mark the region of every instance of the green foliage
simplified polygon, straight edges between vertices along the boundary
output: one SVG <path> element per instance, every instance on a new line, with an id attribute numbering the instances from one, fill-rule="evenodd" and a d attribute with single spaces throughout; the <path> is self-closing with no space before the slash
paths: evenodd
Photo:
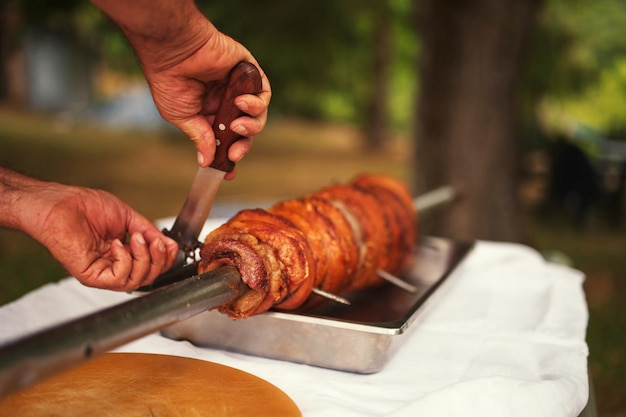
<path id="1" fill-rule="evenodd" d="M 414 96 L 418 86 L 416 67 L 419 45 L 412 18 L 413 0 L 358 0 L 299 2 L 287 0 L 234 0 L 227 2 L 199 0 L 198 5 L 220 30 L 240 41 L 253 52 L 269 75 L 273 88 L 272 116 L 297 116 L 363 123 L 371 100 L 386 98 L 373 97 L 374 36 L 377 24 L 383 16 L 391 16 L 393 47 L 391 55 L 390 95 L 387 99 L 393 126 L 406 130 L 413 115 Z M 531 39 L 530 56 L 524 64 L 523 105 L 527 119 L 534 118 L 538 103 L 547 103 L 548 111 L 565 112 L 602 130 L 626 130 L 623 111 L 625 101 L 623 63 L 619 61 L 626 53 L 626 3 L 621 0 L 546 0 Z M 14 1 L 9 4 L 20 9 L 27 26 L 45 27 L 66 33 L 102 58 L 109 67 L 129 73 L 139 73 L 139 66 L 123 35 L 94 6 L 83 0 L 63 0 L 52 2 L 42 0 Z"/>
<path id="2" fill-rule="evenodd" d="M 295 116 L 361 123 L 365 121 L 371 99 L 388 100 L 389 112 L 396 127 L 405 128 L 412 115 L 413 93 L 416 84 L 415 63 L 417 44 L 411 18 L 412 0 L 396 0 L 385 2 L 374 0 L 360 0 L 297 2 L 286 0 L 269 0 L 262 2 L 247 0 L 234 0 L 227 2 L 198 0 L 198 6 L 220 30 L 244 44 L 257 58 L 270 78 L 273 87 L 272 116 Z M 34 1 L 16 3 L 22 12 L 27 26 L 48 29 L 66 34 L 105 62 L 109 68 L 131 74 L 139 72 L 139 66 L 130 47 L 118 29 L 90 3 L 83 0 L 64 0 L 57 2 Z M 393 36 L 391 59 L 391 97 L 373 97 L 374 73 L 374 36 L 379 20 L 390 16 Z"/>
<path id="3" fill-rule="evenodd" d="M 410 122 L 414 117 L 414 107 L 419 85 L 419 77 L 417 71 L 417 59 L 419 55 L 420 41 L 417 35 L 413 20 L 412 0 L 396 0 L 391 2 L 394 17 L 393 34 L 395 53 L 391 64 L 392 68 L 390 102 L 391 122 L 394 127 L 407 131 L 411 129 Z"/>
<path id="4" fill-rule="evenodd" d="M 62 0 L 51 2 L 44 0 L 34 0 L 24 1 L 14 0 L 9 2 L 9 7 L 17 8 L 22 16 L 27 25 L 36 26 L 43 26 L 59 28 L 66 28 L 71 25 L 73 18 L 84 5 L 86 2 L 82 0 Z"/>
<path id="5" fill-rule="evenodd" d="M 140 68 L 131 48 L 121 33 L 108 18 L 89 2 L 84 0 L 63 0 L 51 2 L 43 0 L 31 0 L 27 2 L 15 0 L 10 3 L 10 7 L 16 8 L 22 18 L 23 26 L 17 35 L 25 34 L 29 30 L 33 30 L 37 33 L 53 32 L 58 35 L 63 36 L 76 46 L 87 52 L 96 59 L 104 61 L 110 68 L 127 73 L 140 73 Z"/>
<path id="6" fill-rule="evenodd" d="M 582 0 L 548 0 L 540 16 L 531 44 L 531 54 L 527 64 L 524 85 L 525 108 L 529 115 L 534 113 L 538 102 L 545 103 L 543 109 L 552 114 L 552 119 L 564 120 L 553 114 L 566 114 L 565 120 L 577 119 L 603 131 L 626 128 L 625 106 L 626 102 L 625 78 L 623 57 L 626 53 L 626 38 L 623 33 L 626 26 L 626 3 L 620 0 L 595 0 L 591 2 Z"/>
<path id="7" fill-rule="evenodd" d="M 50 2 L 43 0 L 29 0 L 28 2 L 18 1 L 13 1 L 12 7 L 16 7 L 24 22 L 24 28 L 51 30 L 75 40 L 84 46 L 92 45 L 97 35 L 101 34 L 106 31 L 107 22 L 100 12 L 88 2 L 81 0 L 65 0 Z"/>
<path id="8" fill-rule="evenodd" d="M 600 128 L 606 132 L 617 131 L 622 131 L 626 129 L 626 59 L 620 57 L 612 65 L 601 72 L 599 78 L 596 83 L 587 88 L 584 93 L 568 102 L 565 106 L 569 113 L 576 118 L 596 127 Z"/>
<path id="9" fill-rule="evenodd" d="M 372 41 L 363 35 L 363 27 L 368 25 L 360 3 L 354 1 L 334 2 L 325 0 L 313 2 L 295 2 L 287 0 L 271 0 L 264 2 L 255 2 L 247 0 L 236 0 L 229 2 L 200 2 L 202 9 L 218 28 L 246 45 L 261 63 L 272 82 L 273 92 L 273 111 L 288 115 L 297 114 L 310 117 L 320 116 L 324 107 L 329 104 L 339 112 L 346 113 L 346 101 L 357 102 L 362 94 L 359 83 L 367 73 L 363 50 Z M 350 5 L 357 6 L 354 10 Z"/>
<path id="10" fill-rule="evenodd" d="M 373 49 L 373 39 L 376 20 L 380 16 L 381 8 L 391 7 L 397 51 L 394 57 L 394 80 L 397 71 L 407 73 L 414 60 L 415 42 L 409 27 L 408 14 L 411 4 L 410 0 L 397 0 L 390 2 L 351 0 L 337 2 L 329 0 L 310 2 L 295 2 L 287 0 L 269 0 L 261 3 L 248 0 L 236 0 L 229 2 L 199 2 L 201 8 L 220 30 L 238 40 L 248 47 L 263 66 L 271 81 L 274 94 L 272 104 L 272 114 L 300 116 L 357 122 L 362 122 L 372 93 Z M 400 109 L 406 109 L 407 93 L 412 89 L 407 87 L 407 82 L 414 80 L 414 74 L 409 79 L 405 76 L 401 85 L 395 88 L 392 102 Z M 393 112 L 406 120 L 410 115 L 406 112 Z"/>
<path id="11" fill-rule="evenodd" d="M 313 68 L 306 66 L 307 51 L 297 46 L 305 44 L 313 34 L 312 19 L 306 19 L 307 11 L 311 6 L 308 2 L 302 5 L 293 1 L 278 6 L 275 1 L 268 4 L 257 2 L 251 2 L 240 0 L 236 0 L 228 2 L 220 2 L 200 1 L 199 5 L 203 11 L 221 31 L 229 35 L 245 45 L 257 58 L 262 64 L 272 83 L 273 90 L 281 90 L 284 79 L 284 74 L 291 73 L 296 83 L 300 79 L 310 77 Z M 295 93 L 292 89 L 290 99 L 294 100 Z M 273 96 L 273 104 L 277 102 L 278 98 Z M 287 106 L 292 103 L 285 97 Z M 293 27 L 300 29 L 294 33 Z M 300 71 L 292 72 L 297 67 Z"/>

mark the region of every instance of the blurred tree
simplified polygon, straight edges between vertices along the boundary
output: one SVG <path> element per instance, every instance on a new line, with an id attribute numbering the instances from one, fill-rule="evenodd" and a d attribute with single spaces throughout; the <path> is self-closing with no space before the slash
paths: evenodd
<path id="1" fill-rule="evenodd" d="M 367 111 L 367 117 L 365 125 L 365 135 L 368 147 L 374 150 L 382 148 L 388 138 L 390 125 L 388 110 L 388 103 L 390 91 L 391 65 L 393 51 L 392 12 L 388 2 L 373 0 L 369 6 L 373 17 L 372 43 L 371 88 Z"/>
<path id="2" fill-rule="evenodd" d="M 299 4 L 286 0 L 268 0 L 262 3 L 246 0 L 223 2 L 198 0 L 199 6 L 221 30 L 242 42 L 255 54 L 272 80 L 274 94 L 271 115 L 295 116 L 355 123 L 363 127 L 370 146 L 376 148 L 385 142 L 390 129 L 408 127 L 410 96 L 415 77 L 408 69 L 416 41 L 407 18 L 411 0 L 393 0 L 382 2 L 375 0 L 349 0 L 338 2 L 323 0 Z M 2 31 L 3 42 L 10 38 L 14 45 L 18 45 L 22 35 L 33 28 L 44 29 L 76 41 L 104 62 L 107 68 L 131 74 L 139 72 L 139 68 L 131 50 L 118 30 L 86 0 L 62 0 L 52 3 L 41 0 L 26 2 L 12 0 L 7 3 L 20 17 L 20 26 L 9 36 Z"/>
<path id="3" fill-rule="evenodd" d="M 518 241 L 523 239 L 517 201 L 519 141 L 516 136 L 519 113 L 516 94 L 525 51 L 533 21 L 540 4 L 540 0 L 417 0 L 417 19 L 422 45 L 419 67 L 421 89 L 416 117 L 416 147 L 415 160 L 417 171 L 415 188 L 418 193 L 446 184 L 452 185 L 463 197 L 431 222 L 434 232 L 460 239 L 484 239 Z"/>
<path id="4" fill-rule="evenodd" d="M 273 113 L 279 112 L 285 115 L 298 115 L 308 117 L 319 117 L 324 97 L 324 92 L 335 87 L 344 91 L 348 88 L 340 74 L 349 60 L 345 58 L 347 49 L 344 45 L 356 43 L 356 33 L 347 24 L 343 3 L 324 1 L 299 3 L 286 0 L 269 0 L 265 2 L 254 2 L 247 0 L 233 0 L 229 2 L 217 2 L 206 0 L 199 0 L 199 6 L 220 30 L 245 44 L 263 65 L 270 78 L 274 92 L 272 101 Z M 351 59 L 353 53 L 346 56 Z M 339 59 L 343 54 L 344 59 Z"/>
<path id="5" fill-rule="evenodd" d="M 110 45 L 123 38 L 111 22 L 86 0 L 60 0 L 52 3 L 42 0 L 31 0 L 27 2 L 16 0 L 10 0 L 0 5 L 0 74 L 0 101 L 9 101 L 13 104 L 24 104 L 27 86 L 23 86 L 27 81 L 25 74 L 29 72 L 25 50 L 29 40 L 53 37 L 61 39 L 79 53 L 95 62 L 103 60 L 109 65 L 131 71 L 139 69 L 129 47 L 113 50 L 118 53 L 111 53 Z M 117 65 L 118 61 L 124 65 Z"/>
<path id="6" fill-rule="evenodd" d="M 13 42 L 19 41 L 24 34 L 30 30 L 42 29 L 63 35 L 67 38 L 75 41 L 75 43 L 86 48 L 91 48 L 101 40 L 100 36 L 117 31 L 106 18 L 86 0 L 60 0 L 53 2 L 42 0 L 30 0 L 26 2 L 18 0 L 10 0 L 3 4 L 3 9 L 11 15 L 13 33 L 8 34 Z"/>
<path id="7" fill-rule="evenodd" d="M 547 97 L 557 97 L 561 98 L 581 92 L 593 79 L 599 69 L 592 58 L 592 50 L 584 46 L 580 37 L 586 22 L 582 21 L 577 24 L 575 16 L 579 15 L 579 10 L 584 0 L 548 0 L 539 15 L 534 29 L 531 33 L 529 52 L 524 64 L 522 96 L 526 117 L 533 118 L 536 110 L 537 103 Z"/>
<path id="8" fill-rule="evenodd" d="M 369 86 L 365 111 L 364 132 L 368 147 L 374 150 L 381 149 L 389 141 L 392 131 L 398 127 L 408 132 L 408 121 L 412 116 L 409 109 L 410 102 L 402 101 L 401 97 L 397 106 L 393 105 L 398 96 L 406 97 L 414 94 L 418 79 L 414 74 L 412 65 L 417 47 L 417 35 L 410 19 L 411 2 L 403 0 L 387 1 L 372 0 L 361 3 L 370 23 L 369 31 L 361 36 L 365 39 L 371 39 L 371 46 L 367 52 L 368 56 L 363 81 Z M 402 76 L 408 71 L 412 75 L 408 78 Z"/>
<path id="9" fill-rule="evenodd" d="M 407 18 L 411 0 L 395 0 L 382 2 L 378 0 L 347 0 L 339 2 L 328 0 L 300 3 L 287 0 L 268 0 L 261 3 L 248 0 L 234 0 L 227 2 L 200 0 L 199 5 L 219 29 L 245 44 L 262 64 L 272 83 L 273 93 L 271 116 L 295 116 L 355 123 L 363 127 L 370 146 L 376 148 L 382 145 L 392 127 L 405 123 L 409 116 L 406 104 L 415 77 L 403 77 L 403 86 L 393 86 L 392 82 L 399 72 L 407 72 L 415 42 L 414 33 L 407 29 L 412 22 Z M 404 101 L 394 106 L 401 111 L 389 110 L 394 104 L 391 98 L 399 94 Z"/>
<path id="10" fill-rule="evenodd" d="M 626 59 L 618 58 L 611 65 L 601 72 L 598 78 L 588 87 L 577 96 L 570 99 L 566 106 L 567 112 L 580 121 L 588 124 L 597 130 L 602 132 L 603 136 L 622 141 L 626 140 Z"/>
<path id="11" fill-rule="evenodd" d="M 7 100 L 9 93 L 9 79 L 8 62 L 13 52 L 13 46 L 10 40 L 11 34 L 13 30 L 11 22 L 13 21 L 12 14 L 11 5 L 7 3 L 2 3 L 0 6 L 0 102 Z"/>
<path id="12" fill-rule="evenodd" d="M 581 0 L 548 0 L 540 19 L 538 28 L 533 37 L 531 57 L 528 63 L 524 86 L 527 113 L 531 118 L 538 102 L 542 102 L 542 110 L 552 113 L 564 113 L 601 131 L 626 130 L 625 109 L 620 104 L 626 101 L 626 91 L 623 87 L 626 82 L 623 59 L 626 54 L 626 38 L 623 32 L 626 25 L 626 3 L 621 0 L 596 0 L 592 2 Z"/>

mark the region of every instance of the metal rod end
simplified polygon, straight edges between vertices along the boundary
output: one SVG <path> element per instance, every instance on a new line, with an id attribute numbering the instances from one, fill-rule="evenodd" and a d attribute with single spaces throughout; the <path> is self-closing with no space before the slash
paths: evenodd
<path id="1" fill-rule="evenodd" d="M 398 277 L 387 272 L 383 270 L 376 270 L 376 274 L 381 278 L 402 289 L 408 292 L 413 293 L 417 293 L 418 289 L 417 287 L 405 281 Z"/>
<path id="2" fill-rule="evenodd" d="M 345 298 L 342 297 L 335 294 L 329 293 L 320 289 L 316 288 L 312 288 L 312 292 L 320 296 L 344 305 L 351 305 L 350 301 Z"/>

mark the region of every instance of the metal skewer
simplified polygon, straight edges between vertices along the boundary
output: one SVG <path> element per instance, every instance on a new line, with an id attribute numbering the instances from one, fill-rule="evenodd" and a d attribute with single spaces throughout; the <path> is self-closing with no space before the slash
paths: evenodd
<path id="1" fill-rule="evenodd" d="M 423 194 L 413 200 L 415 209 L 418 212 L 423 212 L 451 202 L 458 197 L 457 193 L 452 186 L 443 186 Z"/>
<path id="2" fill-rule="evenodd" d="M 246 286 L 241 281 L 240 274 L 234 266 L 220 268 L 214 271 L 194 276 L 158 289 L 152 292 L 106 309 L 42 331 L 0 347 L 0 397 L 18 389 L 23 388 L 59 371 L 65 369 L 180 321 L 228 302 L 240 294 Z"/>
<path id="3" fill-rule="evenodd" d="M 345 298 L 335 294 L 327 292 L 317 288 L 313 288 L 312 291 L 313 293 L 330 300 L 346 305 L 351 305 L 350 301 Z"/>
<path id="4" fill-rule="evenodd" d="M 404 290 L 413 294 L 418 292 L 418 288 L 411 284 L 392 274 L 380 269 L 375 271 L 379 277 Z"/>
<path id="5" fill-rule="evenodd" d="M 421 195 L 413 200 L 414 206 L 417 212 L 423 213 L 423 212 L 453 201 L 457 196 L 455 189 L 451 186 L 443 186 Z M 375 271 L 379 277 L 396 286 L 410 293 L 417 293 L 418 288 L 398 277 L 384 270 L 379 269 Z"/>
<path id="6" fill-rule="evenodd" d="M 453 201 L 457 196 L 455 189 L 451 186 L 443 186 L 423 194 L 413 200 L 416 211 L 423 212 Z M 379 269 L 375 272 L 380 278 L 408 292 L 413 294 L 418 292 L 418 288 L 398 277 L 384 270 Z M 312 292 L 327 299 L 346 305 L 351 305 L 348 300 L 336 294 L 330 293 L 313 287 Z"/>

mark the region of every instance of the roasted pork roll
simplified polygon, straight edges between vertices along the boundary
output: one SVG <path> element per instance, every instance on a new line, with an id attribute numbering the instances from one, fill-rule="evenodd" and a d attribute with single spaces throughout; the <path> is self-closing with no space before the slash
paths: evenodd
<path id="1" fill-rule="evenodd" d="M 220 311 L 234 318 L 243 318 L 272 309 L 292 310 L 313 302 L 318 298 L 311 295 L 313 288 L 338 295 L 381 284 L 376 270 L 384 270 L 395 275 L 401 275 L 411 262 L 417 231 L 417 216 L 407 187 L 400 181 L 391 177 L 371 174 L 359 176 L 349 184 L 331 186 L 297 199 L 279 202 L 267 210 L 255 209 L 243 210 L 208 235 L 200 252 L 199 272 L 206 272 L 224 265 L 233 265 L 238 268 L 243 281 L 250 289 L 237 299 L 220 307 Z"/>

